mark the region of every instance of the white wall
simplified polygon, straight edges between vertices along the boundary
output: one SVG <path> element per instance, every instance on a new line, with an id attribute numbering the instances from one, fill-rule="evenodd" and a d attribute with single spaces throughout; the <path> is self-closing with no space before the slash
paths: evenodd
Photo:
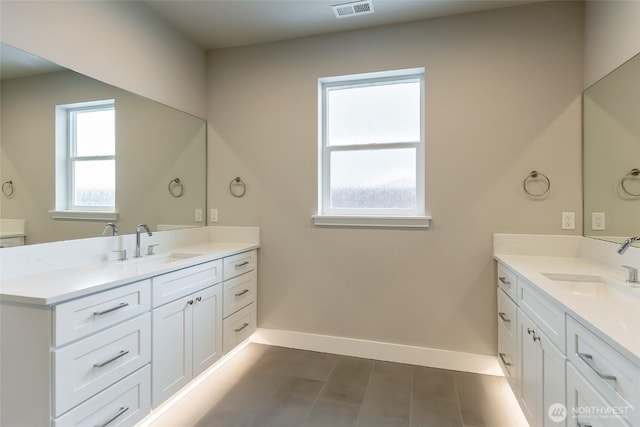
<path id="1" fill-rule="evenodd" d="M 640 1 L 620 0 L 588 0 L 585 7 L 585 46 L 584 87 L 587 88 L 636 54 L 640 52 Z"/>
<path id="2" fill-rule="evenodd" d="M 211 51 L 208 58 L 209 207 L 220 209 L 220 224 L 260 225 L 262 242 L 259 273 L 259 327 L 366 339 L 484 354 L 495 354 L 496 340 L 494 263 L 492 259 L 492 233 L 581 234 L 581 93 L 583 86 L 583 4 L 579 2 L 547 2 L 526 6 L 255 46 Z M 317 202 L 317 81 L 319 77 L 420 66 L 426 67 L 427 210 L 433 217 L 432 228 L 426 231 L 375 229 L 314 228 L 311 221 Z M 535 202 L 522 195 L 521 180 L 533 169 L 546 173 L 554 185 L 549 198 Z M 229 195 L 228 182 L 238 175 L 247 183 L 247 195 L 239 200 Z M 562 211 L 576 211 L 577 229 L 569 232 L 559 229 Z"/>
<path id="3" fill-rule="evenodd" d="M 126 1 L 1 1 L 0 6 L 0 39 L 6 43 L 79 72 L 201 117 L 205 116 L 206 98 L 204 94 L 206 85 L 205 52 L 155 16 L 142 2 Z"/>

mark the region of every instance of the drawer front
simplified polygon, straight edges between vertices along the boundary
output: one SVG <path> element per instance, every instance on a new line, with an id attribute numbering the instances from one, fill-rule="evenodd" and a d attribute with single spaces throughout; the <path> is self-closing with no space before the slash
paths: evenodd
<path id="1" fill-rule="evenodd" d="M 634 364 L 574 319 L 568 316 L 567 325 L 567 338 L 568 357 L 573 365 L 594 387 L 604 397 L 615 406 L 624 407 L 629 407 L 628 416 L 632 420 L 640 421 L 638 414 L 638 403 L 640 399 L 640 368 Z"/>
<path id="2" fill-rule="evenodd" d="M 517 275 L 512 271 L 502 264 L 498 262 L 497 271 L 498 286 L 506 292 L 511 298 L 515 300 L 517 295 L 516 289 L 517 287 Z"/>
<path id="3" fill-rule="evenodd" d="M 503 328 L 506 338 L 510 340 L 511 347 L 517 348 L 517 307 L 514 301 L 510 299 L 504 291 L 499 288 L 497 294 L 498 294 L 497 298 L 498 320 L 499 327 Z"/>
<path id="4" fill-rule="evenodd" d="M 3 237 L 5 238 L 0 238 L 0 248 L 11 247 L 20 246 L 24 245 L 24 237 Z"/>
<path id="5" fill-rule="evenodd" d="M 161 275 L 153 278 L 152 283 L 153 307 L 156 307 L 178 299 L 204 288 L 208 287 L 220 282 L 222 278 L 222 260 L 216 260 Z"/>
<path id="6" fill-rule="evenodd" d="M 150 366 L 147 365 L 139 370 L 98 394 L 72 410 L 54 420 L 53 427 L 101 426 L 108 427 L 117 426 L 121 427 L 133 426 L 150 412 Z"/>
<path id="7" fill-rule="evenodd" d="M 109 327 L 150 310 L 151 304 L 151 296 L 150 279 L 91 295 L 54 306 L 54 329 L 53 346 L 59 346 Z"/>
<path id="8" fill-rule="evenodd" d="M 629 424 L 621 417 L 620 413 L 624 412 L 624 408 L 617 408 L 610 404 L 570 363 L 567 366 L 567 426 L 572 427 L 590 426 L 597 427 L 628 427 L 634 424 Z"/>
<path id="9" fill-rule="evenodd" d="M 245 273 L 256 269 L 257 259 L 257 250 L 253 250 L 247 252 L 224 258 L 224 280 L 227 280 Z"/>
<path id="10" fill-rule="evenodd" d="M 565 338 L 566 334 L 565 321 L 565 312 L 551 297 L 544 294 L 533 285 L 525 280 L 519 280 L 519 295 L 518 302 L 520 307 L 531 319 L 542 332 L 565 354 Z"/>
<path id="11" fill-rule="evenodd" d="M 512 344 L 511 338 L 507 334 L 504 327 L 499 326 L 498 345 L 498 352 L 499 362 L 502 369 L 513 390 L 517 390 L 517 383 L 518 365 L 517 354 L 515 350 L 516 347 Z"/>
<path id="12" fill-rule="evenodd" d="M 224 287 L 223 316 L 226 317 L 236 312 L 256 300 L 257 286 L 257 276 L 255 270 L 248 273 L 225 282 L 224 283 Z"/>
<path id="13" fill-rule="evenodd" d="M 256 304 L 253 303 L 223 320 L 223 353 L 227 353 L 230 351 L 247 338 L 256 330 Z"/>
<path id="14" fill-rule="evenodd" d="M 150 313 L 141 316 L 96 334 L 53 352 L 54 378 L 54 416 L 58 416 L 143 366 L 150 362 L 151 348 L 150 334 L 151 328 Z"/>

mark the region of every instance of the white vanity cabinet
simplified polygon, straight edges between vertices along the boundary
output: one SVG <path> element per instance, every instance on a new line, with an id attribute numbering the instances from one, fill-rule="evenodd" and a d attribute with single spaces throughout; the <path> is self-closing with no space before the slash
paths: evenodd
<path id="1" fill-rule="evenodd" d="M 160 404 L 188 383 L 222 356 L 222 306 L 221 261 L 217 260 L 188 268 L 153 278 L 154 296 L 154 308 L 152 313 L 153 327 L 152 401 L 154 408 Z"/>
<path id="2" fill-rule="evenodd" d="M 498 352 L 500 364 L 531 427 L 566 426 L 566 419 L 556 422 L 548 415 L 549 408 L 554 404 L 565 404 L 565 368 L 564 341 L 565 337 L 564 314 L 560 306 L 547 297 L 505 265 L 498 263 Z"/>
<path id="3" fill-rule="evenodd" d="M 253 250 L 233 256 L 224 259 L 223 268 L 224 281 L 223 286 L 224 291 L 223 350 L 226 354 L 256 331 L 257 263 L 257 252 Z"/>

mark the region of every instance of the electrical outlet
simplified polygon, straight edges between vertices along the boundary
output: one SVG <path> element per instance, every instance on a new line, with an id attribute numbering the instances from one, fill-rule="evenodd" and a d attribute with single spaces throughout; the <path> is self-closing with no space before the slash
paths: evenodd
<path id="1" fill-rule="evenodd" d="M 203 210 L 198 208 L 199 209 L 195 209 L 195 221 L 198 222 L 202 222 L 203 220 Z"/>
<path id="2" fill-rule="evenodd" d="M 563 212 L 562 215 L 562 229 L 567 230 L 574 230 L 575 228 L 575 213 L 573 212 Z"/>
<path id="3" fill-rule="evenodd" d="M 211 209 L 210 212 L 210 222 L 214 223 L 217 222 L 218 222 L 218 209 Z"/>
<path id="4" fill-rule="evenodd" d="M 603 212 L 593 212 L 592 215 L 592 230 L 605 230 L 605 213 Z"/>

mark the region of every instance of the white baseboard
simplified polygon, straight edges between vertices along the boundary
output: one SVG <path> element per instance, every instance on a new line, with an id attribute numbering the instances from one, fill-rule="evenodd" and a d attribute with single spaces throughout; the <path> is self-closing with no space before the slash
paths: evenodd
<path id="1" fill-rule="evenodd" d="M 304 333 L 281 330 L 258 328 L 251 338 L 253 342 L 299 349 L 322 352 L 380 360 L 424 366 L 498 376 L 504 375 L 495 356 L 483 355 L 429 348 L 348 338 Z"/>

